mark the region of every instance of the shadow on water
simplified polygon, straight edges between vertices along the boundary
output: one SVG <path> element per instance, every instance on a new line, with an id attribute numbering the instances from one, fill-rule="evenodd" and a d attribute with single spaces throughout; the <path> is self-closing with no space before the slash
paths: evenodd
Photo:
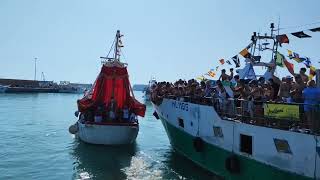
<path id="1" fill-rule="evenodd" d="M 74 164 L 74 171 L 73 179 L 126 179 L 126 174 L 122 170 L 122 169 L 130 166 L 131 160 L 137 151 L 137 147 L 136 143 L 130 145 L 118 146 L 105 146 L 88 144 L 76 139 L 73 145 L 71 152 L 72 157 L 75 159 Z"/>

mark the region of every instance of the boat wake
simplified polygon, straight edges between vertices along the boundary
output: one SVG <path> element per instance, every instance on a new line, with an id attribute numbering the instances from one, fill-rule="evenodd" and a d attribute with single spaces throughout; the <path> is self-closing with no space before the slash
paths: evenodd
<path id="1" fill-rule="evenodd" d="M 131 165 L 127 167 L 122 169 L 122 170 L 126 175 L 128 180 L 137 180 L 144 179 L 142 180 L 150 179 L 154 180 L 161 179 L 166 179 L 166 177 L 176 177 L 172 179 L 185 179 L 179 173 L 175 172 L 172 168 L 168 167 L 165 163 L 159 160 L 155 159 L 151 156 L 141 151 L 136 156 L 132 157 L 130 164 Z"/>

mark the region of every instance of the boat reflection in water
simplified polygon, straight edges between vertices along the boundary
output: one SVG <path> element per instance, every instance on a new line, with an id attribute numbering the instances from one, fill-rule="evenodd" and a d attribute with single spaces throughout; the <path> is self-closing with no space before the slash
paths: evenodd
<path id="1" fill-rule="evenodd" d="M 74 169 L 75 171 L 72 179 L 126 179 L 126 175 L 122 169 L 130 166 L 131 160 L 135 155 L 137 151 L 137 147 L 136 143 L 120 146 L 100 146 L 96 145 L 88 144 L 79 140 L 76 140 L 73 145 L 71 153 L 72 157 L 75 159 L 74 164 Z"/>

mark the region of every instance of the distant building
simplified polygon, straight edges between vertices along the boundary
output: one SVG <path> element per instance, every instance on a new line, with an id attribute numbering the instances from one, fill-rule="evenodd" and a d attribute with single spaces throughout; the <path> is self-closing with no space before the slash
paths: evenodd
<path id="1" fill-rule="evenodd" d="M 141 84 L 137 84 L 133 85 L 133 90 L 136 91 L 144 91 L 147 87 L 147 85 Z"/>

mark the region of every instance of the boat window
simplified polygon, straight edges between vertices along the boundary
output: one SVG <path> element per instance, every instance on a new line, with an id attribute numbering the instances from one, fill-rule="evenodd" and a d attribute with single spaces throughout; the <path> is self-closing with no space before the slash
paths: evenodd
<path id="1" fill-rule="evenodd" d="M 214 136 L 219 137 L 223 137 L 223 135 L 222 128 L 217 126 L 213 126 L 213 128 Z"/>
<path id="2" fill-rule="evenodd" d="M 252 136 L 241 134 L 240 135 L 240 151 L 248 154 L 252 155 Z"/>
<path id="3" fill-rule="evenodd" d="M 289 145 L 287 140 L 279 139 L 274 138 L 274 143 L 278 152 L 281 153 L 285 153 L 292 154 L 292 152 Z"/>
<path id="4" fill-rule="evenodd" d="M 180 118 L 178 118 L 178 120 L 179 126 L 184 128 L 184 120 Z"/>

